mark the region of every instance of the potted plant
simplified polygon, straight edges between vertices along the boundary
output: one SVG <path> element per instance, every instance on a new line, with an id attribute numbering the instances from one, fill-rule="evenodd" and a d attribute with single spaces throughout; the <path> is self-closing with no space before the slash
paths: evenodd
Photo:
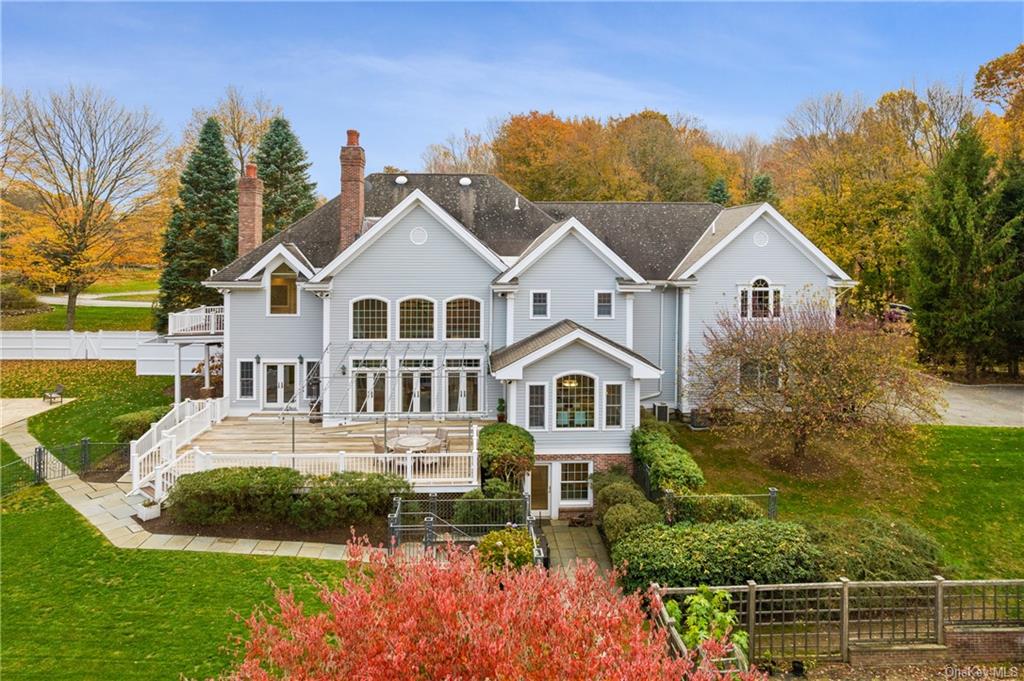
<path id="1" fill-rule="evenodd" d="M 497 399 L 497 405 L 496 409 L 497 415 L 497 421 L 501 423 L 506 422 L 506 401 L 502 398 Z"/>
<path id="2" fill-rule="evenodd" d="M 138 512 L 138 516 L 141 521 L 146 521 L 153 520 L 159 517 L 161 512 L 161 508 L 160 504 L 152 500 L 145 500 Z"/>

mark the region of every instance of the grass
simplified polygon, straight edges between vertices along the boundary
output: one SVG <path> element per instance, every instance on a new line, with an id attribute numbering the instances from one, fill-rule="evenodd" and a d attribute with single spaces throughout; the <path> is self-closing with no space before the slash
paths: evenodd
<path id="1" fill-rule="evenodd" d="M 308 603 L 317 600 L 305 574 L 329 583 L 343 574 L 347 566 L 333 561 L 151 550 L 123 550 L 115 548 L 45 485 L 12 494 L 3 511 L 3 546 L 0 636 L 3 640 L 2 675 L 5 681 L 19 679 L 177 679 L 181 673 L 193 679 L 216 675 L 232 663 L 232 656 L 223 648 L 244 629 L 234 613 L 249 614 L 255 604 L 272 602 L 273 590 L 268 580 L 284 588 L 291 587 Z"/>
<path id="2" fill-rule="evenodd" d="M 104 293 L 121 293 L 152 290 L 158 289 L 160 272 L 156 269 L 126 268 L 109 274 L 86 289 L 85 293 L 95 294 Z"/>
<path id="3" fill-rule="evenodd" d="M 0 439 L 0 499 L 34 482 L 34 473 L 31 467 L 24 462 L 6 441 Z"/>
<path id="4" fill-rule="evenodd" d="M 173 380 L 168 376 L 135 376 L 135 362 L 95 360 L 47 361 L 10 361 L 0 362 L 0 373 L 4 377 L 0 389 L 0 397 L 37 397 L 61 382 L 65 387 L 65 397 L 75 397 L 74 402 L 32 417 L 28 421 L 29 432 L 45 446 L 50 447 L 76 442 L 86 436 L 97 442 L 117 441 L 110 422 L 115 416 L 147 408 L 170 404 L 172 399 L 166 392 Z M 77 468 L 78 460 L 73 456 L 67 463 Z"/>
<path id="5" fill-rule="evenodd" d="M 127 293 L 123 294 L 105 296 L 103 300 L 138 302 L 154 302 L 158 300 L 160 294 L 146 293 Z"/>
<path id="6" fill-rule="evenodd" d="M 1024 496 L 1021 492 L 1021 482 L 1024 478 L 1024 429 L 945 426 L 923 426 L 926 438 L 920 444 L 894 456 L 894 460 L 873 476 L 863 466 L 837 465 L 824 476 L 805 477 L 774 470 L 715 432 L 694 432 L 679 425 L 674 428 L 677 440 L 692 453 L 709 480 L 705 492 L 756 493 L 772 485 L 780 490 L 780 517 L 787 519 L 825 519 L 836 516 L 857 517 L 873 512 L 904 518 L 932 535 L 941 544 L 949 578 L 1004 578 L 1024 576 Z"/>
<path id="7" fill-rule="evenodd" d="M 102 307 L 79 306 L 76 310 L 75 331 L 91 331 L 106 330 L 110 331 L 137 330 L 151 331 L 155 322 L 150 308 Z M 4 316 L 0 322 L 0 327 L 6 331 L 27 330 L 65 330 L 66 306 L 56 305 L 50 311 L 16 316 Z"/>

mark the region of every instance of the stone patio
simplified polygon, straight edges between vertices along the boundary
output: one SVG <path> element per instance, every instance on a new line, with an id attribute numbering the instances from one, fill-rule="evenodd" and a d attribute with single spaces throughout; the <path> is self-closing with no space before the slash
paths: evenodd
<path id="1" fill-rule="evenodd" d="M 548 539 L 552 568 L 562 568 L 574 573 L 577 559 L 594 561 L 602 573 L 611 571 L 611 562 L 598 530 L 595 526 L 585 527 L 571 527 L 566 520 L 544 521 L 540 528 Z"/>

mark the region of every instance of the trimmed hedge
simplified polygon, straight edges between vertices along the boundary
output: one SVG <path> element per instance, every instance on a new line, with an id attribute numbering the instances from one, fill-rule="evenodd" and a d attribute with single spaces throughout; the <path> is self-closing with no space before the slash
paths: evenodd
<path id="1" fill-rule="evenodd" d="M 25 287 L 11 283 L 4 283 L 0 285 L 0 308 L 11 311 L 18 310 L 28 310 L 40 307 L 40 303 L 38 302 L 34 293 Z"/>
<path id="2" fill-rule="evenodd" d="M 166 406 L 160 406 L 138 411 L 126 413 L 111 419 L 111 425 L 115 432 L 118 442 L 126 442 L 140 438 L 149 429 L 152 424 L 164 416 L 170 409 Z"/>
<path id="3" fill-rule="evenodd" d="M 625 468 L 619 464 L 606 471 L 600 472 L 596 472 L 591 475 L 591 484 L 593 492 L 595 496 L 603 489 L 609 485 L 618 483 L 633 484 L 633 478 L 627 473 Z"/>
<path id="4" fill-rule="evenodd" d="M 523 428 L 509 423 L 492 423 L 480 430 L 478 440 L 478 447 L 481 466 L 493 477 L 511 479 L 523 475 L 531 470 L 535 460 L 535 445 L 533 435 Z"/>
<path id="5" fill-rule="evenodd" d="M 387 515 L 393 495 L 410 492 L 408 482 L 396 476 L 373 474 L 343 473 L 326 476 L 308 476 L 289 468 L 248 467 L 218 469 L 185 475 L 179 478 L 168 497 L 168 513 L 179 522 L 201 525 L 219 525 L 234 522 L 290 523 L 305 529 L 321 529 L 332 526 L 347 526 Z"/>
<path id="6" fill-rule="evenodd" d="M 685 491 L 681 494 L 666 495 L 665 502 L 669 508 L 674 522 L 695 522 L 699 523 L 720 522 L 732 522 L 762 518 L 766 516 L 765 510 L 755 502 L 747 498 L 737 496 L 717 495 L 696 495 Z"/>
<path id="7" fill-rule="evenodd" d="M 807 523 L 812 540 L 821 547 L 823 554 L 823 571 L 826 579 L 836 579 L 841 576 L 854 580 L 914 580 L 929 579 L 942 572 L 940 546 L 932 537 L 912 524 L 900 519 L 870 516 L 856 519 L 835 519 L 828 522 Z"/>
<path id="8" fill-rule="evenodd" d="M 610 544 L 614 544 L 630 532 L 644 526 L 660 524 L 665 519 L 659 506 L 649 501 L 644 501 L 638 504 L 618 504 L 609 508 L 603 517 L 602 524 L 605 536 Z"/>
<path id="9" fill-rule="evenodd" d="M 490 532 L 482 537 L 477 547 L 483 565 L 492 570 L 500 570 L 507 564 L 514 568 L 520 568 L 530 565 L 533 560 L 533 543 L 528 531 L 524 529 L 516 529 L 508 528 Z"/>
<path id="10" fill-rule="evenodd" d="M 613 506 L 624 504 L 638 506 L 647 500 L 642 491 L 633 482 L 627 483 L 616 483 L 605 486 L 596 496 L 595 513 L 598 523 L 602 523 L 606 512 Z"/>
<path id="11" fill-rule="evenodd" d="M 674 526 L 656 525 L 634 529 L 612 546 L 612 562 L 625 571 L 620 580 L 626 591 L 646 590 L 653 581 L 665 586 L 728 585 L 741 584 L 750 579 L 763 583 L 800 582 L 814 581 L 821 578 L 822 553 L 813 543 L 807 530 L 800 524 L 765 520 L 747 520 L 734 523 L 714 523 Z"/>
<path id="12" fill-rule="evenodd" d="M 682 487 L 695 490 L 706 484 L 702 471 L 686 450 L 672 442 L 669 436 L 659 429 L 644 426 L 632 431 L 630 443 L 634 458 L 646 464 L 650 471 L 650 482 L 652 487 L 661 489 L 669 486 Z"/>

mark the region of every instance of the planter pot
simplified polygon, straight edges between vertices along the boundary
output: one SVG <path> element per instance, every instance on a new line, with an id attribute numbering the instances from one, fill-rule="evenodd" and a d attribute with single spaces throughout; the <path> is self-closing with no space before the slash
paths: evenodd
<path id="1" fill-rule="evenodd" d="M 497 422 L 502 423 L 506 422 L 506 413 L 504 412 L 498 412 L 496 416 L 497 416 Z"/>
<path id="2" fill-rule="evenodd" d="M 138 516 L 141 521 L 146 521 L 153 520 L 159 517 L 161 512 L 161 508 L 159 504 L 154 504 L 156 505 L 142 506 L 138 512 Z"/>

